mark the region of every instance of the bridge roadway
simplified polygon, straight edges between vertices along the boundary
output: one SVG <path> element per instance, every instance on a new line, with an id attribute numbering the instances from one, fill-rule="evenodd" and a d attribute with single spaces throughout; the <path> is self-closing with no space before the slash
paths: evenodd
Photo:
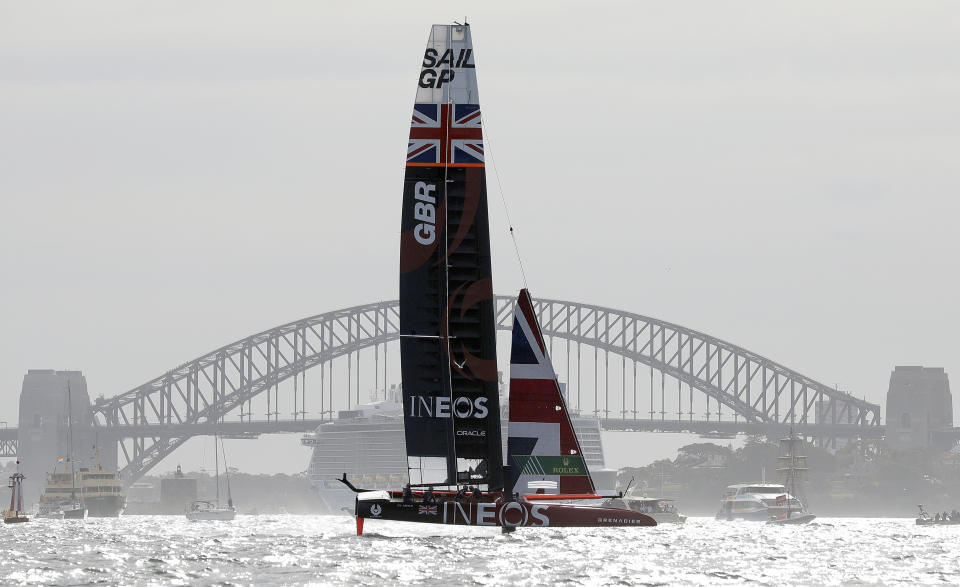
<path id="1" fill-rule="evenodd" d="M 286 433 L 310 433 L 322 424 L 336 421 L 328 419 L 298 419 L 286 420 L 225 421 L 217 423 L 120 425 L 108 427 L 96 427 L 100 436 L 115 440 L 134 438 L 162 438 L 220 434 L 228 438 L 256 438 L 263 434 Z M 683 420 L 600 418 L 601 428 L 606 431 L 689 433 L 704 435 L 730 436 L 738 434 L 777 436 L 787 434 L 791 428 L 789 424 L 771 422 Z M 816 437 L 880 439 L 885 435 L 885 425 L 861 426 L 854 424 L 826 424 L 800 424 L 795 426 L 796 433 Z M 0 428 L 0 457 L 16 457 L 18 428 Z M 960 439 L 960 429 L 951 429 L 934 433 Z"/>

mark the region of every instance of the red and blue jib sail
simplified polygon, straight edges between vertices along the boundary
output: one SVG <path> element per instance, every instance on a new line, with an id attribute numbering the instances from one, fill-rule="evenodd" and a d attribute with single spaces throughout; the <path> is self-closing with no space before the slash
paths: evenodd
<path id="1" fill-rule="evenodd" d="M 525 289 L 520 292 L 514 314 L 510 374 L 508 458 L 513 491 L 522 494 L 594 494 L 594 487 L 562 393 L 545 344 L 543 335 L 535 314 L 529 292 Z"/>

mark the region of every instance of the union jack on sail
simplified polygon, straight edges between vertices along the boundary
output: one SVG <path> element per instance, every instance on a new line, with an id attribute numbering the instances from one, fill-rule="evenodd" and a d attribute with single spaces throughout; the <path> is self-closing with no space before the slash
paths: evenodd
<path id="1" fill-rule="evenodd" d="M 525 288 L 520 293 L 514 315 L 510 378 L 508 460 L 516 491 L 520 493 L 573 494 L 594 494 L 594 487 L 553 368 L 528 292 Z"/>
<path id="2" fill-rule="evenodd" d="M 414 105 L 408 146 L 407 165 L 441 165 L 483 166 L 484 161 L 481 118 L 479 104 L 418 104 Z M 451 105 L 454 113 L 452 122 L 449 116 Z"/>

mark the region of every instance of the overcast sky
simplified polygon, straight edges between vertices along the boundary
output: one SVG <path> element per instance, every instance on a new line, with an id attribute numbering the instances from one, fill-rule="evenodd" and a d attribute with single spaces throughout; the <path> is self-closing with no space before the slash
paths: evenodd
<path id="1" fill-rule="evenodd" d="M 897 364 L 940 366 L 959 378 L 960 273 L 960 4 L 953 2 L 481 2 L 283 2 L 191 2 L 0 2 L 0 400 L 0 419 L 14 422 L 22 377 L 29 368 L 82 369 L 92 396 L 117 394 L 233 340 L 307 315 L 397 296 L 398 233 L 405 144 L 419 64 L 431 23 L 470 19 L 489 150 L 501 178 L 533 295 L 600 304 L 676 322 L 743 346 L 817 379 L 882 404 L 891 370 Z M 510 294 L 521 285 L 499 193 L 490 176 L 495 291 Z"/>

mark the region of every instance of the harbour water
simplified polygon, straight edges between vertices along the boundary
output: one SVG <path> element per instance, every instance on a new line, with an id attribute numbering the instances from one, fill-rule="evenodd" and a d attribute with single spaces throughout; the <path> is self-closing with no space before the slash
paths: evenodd
<path id="1" fill-rule="evenodd" d="M 3 554 L 0 558 L 0 584 L 82 585 L 87 584 L 170 584 L 179 585 L 270 584 L 408 584 L 441 585 L 562 584 L 717 585 L 724 584 L 797 585 L 960 583 L 960 527 L 917 527 L 911 519 L 826 518 L 805 526 L 769 526 L 761 523 L 716 521 L 711 518 L 690 518 L 685 525 L 664 525 L 654 528 L 528 529 L 504 536 L 496 529 L 461 528 L 367 521 L 364 537 L 356 537 L 353 519 L 342 516 L 240 516 L 233 522 L 189 522 L 179 517 L 139 516 L 78 521 L 42 520 L 2 528 Z"/>

